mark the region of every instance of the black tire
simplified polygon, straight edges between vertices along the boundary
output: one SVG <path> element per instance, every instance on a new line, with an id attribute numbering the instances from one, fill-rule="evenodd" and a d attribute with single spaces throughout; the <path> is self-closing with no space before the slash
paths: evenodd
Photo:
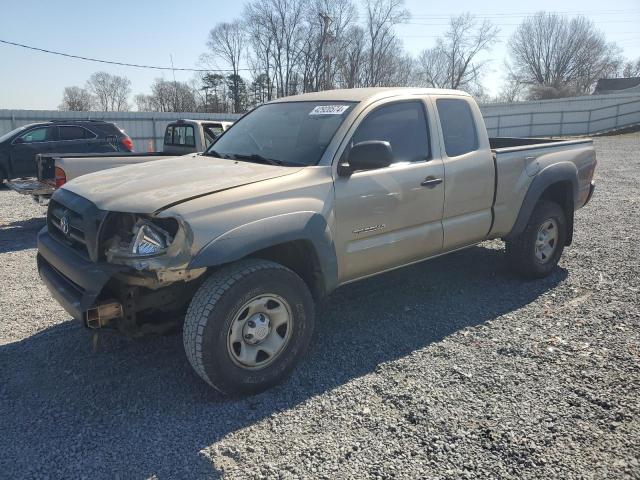
<path id="1" fill-rule="evenodd" d="M 214 388 L 227 395 L 258 393 L 280 382 L 290 374 L 307 349 L 312 336 L 314 324 L 314 302 L 306 284 L 297 274 L 283 266 L 272 261 L 248 259 L 229 265 L 212 274 L 198 289 L 188 308 L 183 329 L 183 341 L 188 360 L 199 376 Z M 229 349 L 231 326 L 243 305 L 254 298 L 271 294 L 279 296 L 286 301 L 292 314 L 291 329 L 287 342 L 271 363 L 261 368 L 251 368 L 239 365 Z"/>
<path id="2" fill-rule="evenodd" d="M 565 214 L 561 206 L 553 202 L 541 200 L 534 209 L 525 230 L 514 239 L 506 241 L 506 253 L 509 264 L 516 272 L 526 278 L 533 279 L 546 277 L 555 269 L 562 254 L 565 245 L 567 232 L 567 223 Z M 536 255 L 536 242 L 540 228 L 552 219 L 557 226 L 557 237 L 554 242 L 555 247 L 552 254 L 543 260 L 539 259 Z"/>

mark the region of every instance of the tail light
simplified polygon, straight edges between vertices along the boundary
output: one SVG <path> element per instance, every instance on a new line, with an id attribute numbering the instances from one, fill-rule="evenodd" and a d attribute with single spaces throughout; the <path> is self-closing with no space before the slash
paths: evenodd
<path id="1" fill-rule="evenodd" d="M 121 139 L 121 145 L 128 151 L 133 151 L 134 147 L 131 137 L 126 136 Z"/>
<path id="2" fill-rule="evenodd" d="M 66 175 L 65 171 L 61 168 L 59 167 L 55 167 L 55 187 L 58 188 L 65 184 L 66 182 Z"/>

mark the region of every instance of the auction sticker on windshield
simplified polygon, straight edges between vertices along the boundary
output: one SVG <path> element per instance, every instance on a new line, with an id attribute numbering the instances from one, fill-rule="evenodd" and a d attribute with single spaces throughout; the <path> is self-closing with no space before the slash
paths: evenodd
<path id="1" fill-rule="evenodd" d="M 308 115 L 340 115 L 344 113 L 349 107 L 349 105 L 317 105 Z"/>

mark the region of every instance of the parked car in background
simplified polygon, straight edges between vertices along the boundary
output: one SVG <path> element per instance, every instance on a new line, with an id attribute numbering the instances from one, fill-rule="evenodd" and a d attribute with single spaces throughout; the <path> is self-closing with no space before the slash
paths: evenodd
<path id="1" fill-rule="evenodd" d="M 89 154 L 66 151 L 62 153 L 42 153 L 37 155 L 35 163 L 36 167 L 34 178 L 21 178 L 9 182 L 9 187 L 20 193 L 32 195 L 41 203 L 45 202 L 54 190 L 73 178 L 90 173 L 111 168 L 190 154 L 206 150 L 211 143 L 229 128 L 234 123 L 230 121 L 206 120 L 189 120 L 183 119 L 167 124 L 165 131 L 162 152 L 135 153 L 126 151 Z"/>
<path id="2" fill-rule="evenodd" d="M 554 271 L 565 247 L 572 243 L 575 211 L 588 203 L 594 191 L 595 150 L 591 139 L 562 140 L 489 137 L 479 107 L 470 95 L 456 90 L 379 88 L 326 91 L 275 100 L 255 108 L 201 154 L 84 175 L 55 192 L 49 205 L 46 227 L 39 232 L 37 263 L 42 280 L 62 307 L 92 330 L 111 328 L 130 335 L 165 331 L 183 323 L 183 341 L 188 360 L 201 379 L 224 393 L 254 393 L 285 379 L 312 341 L 315 304 L 341 285 L 478 244 L 489 239 L 504 239 L 509 264 L 525 278 L 542 278 Z"/>
<path id="3" fill-rule="evenodd" d="M 133 151 L 133 143 L 130 137 L 114 123 L 97 120 L 54 120 L 30 124 L 16 128 L 0 137 L 0 181 L 37 175 L 36 155 L 44 153 L 74 153 L 78 154 L 89 153 L 128 152 Z"/>

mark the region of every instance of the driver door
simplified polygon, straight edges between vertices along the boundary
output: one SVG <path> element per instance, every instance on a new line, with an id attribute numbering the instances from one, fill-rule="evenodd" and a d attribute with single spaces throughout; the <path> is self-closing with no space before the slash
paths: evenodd
<path id="1" fill-rule="evenodd" d="M 367 111 L 352 135 L 343 154 L 347 156 L 350 146 L 360 142 L 372 140 L 388 141 L 391 146 L 394 161 L 390 166 L 373 170 L 357 171 L 348 176 L 335 176 L 336 248 L 339 258 L 339 278 L 342 283 L 426 258 L 442 252 L 443 236 L 442 218 L 444 199 L 444 166 L 438 154 L 434 157 L 428 119 L 430 104 L 424 100 L 411 97 L 405 100 L 395 100 L 378 103 Z"/>
<path id="2" fill-rule="evenodd" d="M 45 126 L 32 128 L 18 137 L 14 140 L 10 154 L 12 177 L 35 176 L 37 172 L 35 160 L 36 153 L 47 153 L 51 152 L 53 142 L 54 128 Z"/>

